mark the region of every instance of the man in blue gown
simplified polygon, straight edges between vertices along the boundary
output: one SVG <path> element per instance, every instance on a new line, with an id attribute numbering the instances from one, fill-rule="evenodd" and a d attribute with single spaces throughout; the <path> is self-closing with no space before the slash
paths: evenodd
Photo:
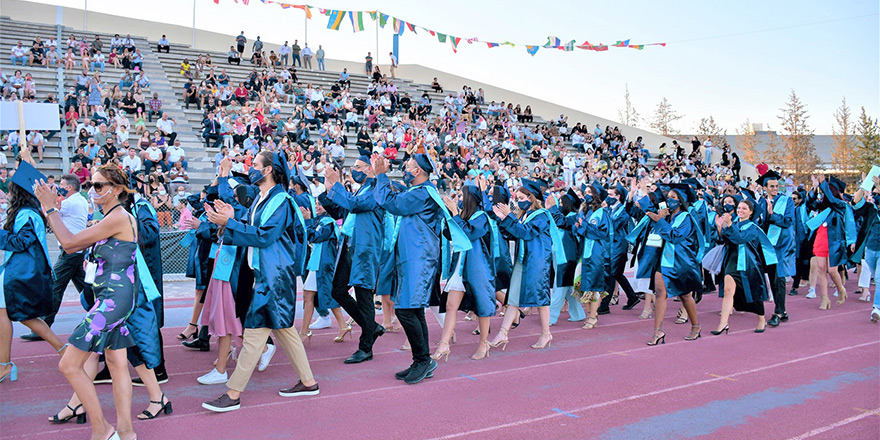
<path id="1" fill-rule="evenodd" d="M 768 266 L 767 270 L 775 306 L 774 315 L 768 320 L 767 324 L 774 327 L 789 319 L 785 307 L 785 277 L 793 277 L 796 273 L 796 256 L 794 219 L 795 221 L 795 205 L 788 196 L 779 193 L 779 174 L 774 171 L 769 171 L 758 179 L 757 183 L 764 187 L 767 196 L 760 201 L 761 209 L 765 214 L 763 227 L 775 249 L 778 263 L 774 266 Z"/>

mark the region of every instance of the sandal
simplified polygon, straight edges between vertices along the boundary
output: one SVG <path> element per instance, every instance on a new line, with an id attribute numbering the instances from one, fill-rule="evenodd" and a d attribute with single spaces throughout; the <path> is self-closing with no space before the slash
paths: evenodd
<path id="1" fill-rule="evenodd" d="M 585 320 L 585 324 L 582 327 L 582 329 L 593 329 L 597 327 L 598 327 L 598 317 L 589 317 Z"/>
<path id="2" fill-rule="evenodd" d="M 170 401 L 165 402 L 167 399 L 164 393 L 163 394 L 159 401 L 150 401 L 150 403 L 160 405 L 160 409 L 154 414 L 145 409 L 137 418 L 140 420 L 147 420 L 156 418 L 159 414 L 163 412 L 167 415 L 173 412 L 172 406 Z"/>
<path id="3" fill-rule="evenodd" d="M 81 408 L 83 404 L 81 404 L 76 407 L 72 408 L 68 405 L 65 407 L 70 410 L 72 414 L 63 418 L 59 418 L 58 414 L 53 415 L 53 416 L 49 421 L 54 424 L 62 424 L 67 422 L 75 417 L 77 419 L 76 424 L 85 424 L 87 416 L 84 409 L 82 413 L 77 414 L 77 410 Z"/>
<path id="4" fill-rule="evenodd" d="M 648 319 L 652 318 L 652 312 L 648 310 L 643 310 L 641 314 L 637 317 L 640 319 Z"/>
<path id="5" fill-rule="evenodd" d="M 679 309 L 677 316 L 677 319 L 675 320 L 675 324 L 684 324 L 688 322 L 688 318 L 686 314 L 684 313 L 683 309 Z"/>
<path id="6" fill-rule="evenodd" d="M 194 327 L 195 331 L 192 333 L 188 335 L 185 334 L 186 329 L 177 336 L 177 339 L 180 340 L 185 341 L 191 338 L 195 340 L 197 336 L 196 336 L 199 331 L 199 328 L 197 324 L 193 323 L 189 323 L 187 329 L 190 327 Z"/>

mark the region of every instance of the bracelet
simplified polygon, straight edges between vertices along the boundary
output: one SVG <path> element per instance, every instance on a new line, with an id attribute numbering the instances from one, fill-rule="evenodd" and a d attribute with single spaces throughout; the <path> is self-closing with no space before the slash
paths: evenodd
<path id="1" fill-rule="evenodd" d="M 58 212 L 58 209 L 57 209 L 53 207 L 47 210 L 46 211 L 46 215 L 47 217 L 53 213 Z"/>

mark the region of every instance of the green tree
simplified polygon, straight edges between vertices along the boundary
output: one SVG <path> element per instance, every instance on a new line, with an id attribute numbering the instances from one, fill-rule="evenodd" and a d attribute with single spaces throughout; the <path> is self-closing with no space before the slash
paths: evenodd
<path id="1" fill-rule="evenodd" d="M 876 118 L 872 118 L 868 116 L 864 107 L 862 107 L 860 116 L 855 128 L 857 142 L 856 153 L 857 160 L 856 161 L 858 169 L 863 172 L 868 172 L 873 165 L 880 165 L 880 127 Z"/>
<path id="2" fill-rule="evenodd" d="M 683 118 L 683 115 L 677 114 L 665 96 L 657 106 L 653 122 L 650 123 L 651 128 L 663 136 L 671 137 L 676 135 L 680 132 L 672 127 L 673 123 Z"/>
<path id="3" fill-rule="evenodd" d="M 836 126 L 832 128 L 833 145 L 832 156 L 832 164 L 834 169 L 844 171 L 849 171 L 855 169 L 858 164 L 858 157 L 857 144 L 855 136 L 855 128 L 852 114 L 844 98 L 841 105 L 834 114 Z"/>
<path id="4" fill-rule="evenodd" d="M 778 117 L 782 127 L 781 144 L 784 150 L 779 164 L 787 171 L 792 173 L 800 179 L 816 171 L 820 161 L 813 143 L 814 131 L 809 127 L 808 122 L 809 117 L 806 106 L 792 89 L 787 103 Z"/>

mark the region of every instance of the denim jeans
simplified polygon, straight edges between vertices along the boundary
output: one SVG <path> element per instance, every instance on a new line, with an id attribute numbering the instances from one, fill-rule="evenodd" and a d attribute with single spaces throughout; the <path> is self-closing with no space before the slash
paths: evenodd
<path id="1" fill-rule="evenodd" d="M 875 288 L 873 306 L 876 309 L 880 310 L 880 298 L 878 298 L 878 291 L 877 287 L 880 286 L 880 250 L 874 251 L 867 249 L 865 251 L 865 260 L 867 264 L 867 267 L 863 266 L 861 270 L 866 270 L 870 271 L 875 281 Z"/>
<path id="2" fill-rule="evenodd" d="M 318 69 L 321 71 L 324 71 L 325 69 L 324 58 L 318 58 L 317 61 L 318 65 Z"/>

